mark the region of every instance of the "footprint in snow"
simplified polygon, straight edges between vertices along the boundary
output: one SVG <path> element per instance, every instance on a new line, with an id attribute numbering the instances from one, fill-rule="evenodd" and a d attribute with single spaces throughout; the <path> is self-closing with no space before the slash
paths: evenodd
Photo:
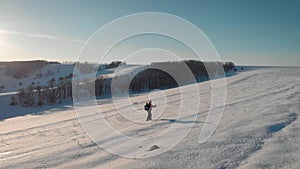
<path id="1" fill-rule="evenodd" d="M 147 151 L 152 151 L 160 148 L 156 145 L 154 145 Z"/>

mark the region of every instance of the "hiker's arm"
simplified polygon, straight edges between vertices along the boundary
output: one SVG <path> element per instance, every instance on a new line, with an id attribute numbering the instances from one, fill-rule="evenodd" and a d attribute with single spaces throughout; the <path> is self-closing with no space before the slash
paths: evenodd
<path id="1" fill-rule="evenodd" d="M 156 107 L 156 105 L 152 105 L 152 107 Z"/>

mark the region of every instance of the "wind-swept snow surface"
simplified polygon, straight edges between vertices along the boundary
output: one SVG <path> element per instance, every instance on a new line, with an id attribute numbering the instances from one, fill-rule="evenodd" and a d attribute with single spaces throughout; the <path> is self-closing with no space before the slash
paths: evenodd
<path id="1" fill-rule="evenodd" d="M 160 155 L 144 159 L 125 158 L 111 154 L 100 148 L 90 139 L 80 126 L 75 110 L 57 111 L 36 115 L 29 115 L 7 119 L 0 122 L 0 168 L 107 168 L 120 168 L 124 169 L 141 168 L 191 168 L 195 169 L 256 168 L 300 168 L 300 122 L 299 118 L 300 102 L 300 68 L 262 68 L 240 73 L 227 79 L 227 97 L 225 110 L 222 118 L 216 130 L 207 142 L 199 144 L 199 136 L 207 115 L 210 104 L 210 83 L 207 82 L 186 86 L 191 93 L 199 87 L 201 102 L 199 111 L 194 115 L 198 116 L 192 129 L 186 137 L 176 146 L 170 150 Z M 114 104 L 111 99 L 98 100 L 99 108 L 109 123 L 121 133 L 134 137 L 149 137 L 163 133 L 169 127 L 175 123 L 180 124 L 183 130 L 191 121 L 177 121 L 172 113 L 177 109 L 181 102 L 178 89 L 164 90 L 166 100 L 157 93 L 155 102 L 159 103 L 153 114 L 154 121 L 139 125 L 132 125 L 114 109 Z M 143 109 L 144 101 L 148 99 L 148 94 L 131 97 L 132 104 L 139 110 L 132 113 L 137 120 L 146 118 L 147 113 Z M 157 144 L 144 147 L 136 144 L 140 152 L 153 152 L 165 148 L 158 140 Z M 106 143 L 116 143 L 118 139 L 103 135 Z M 88 103 L 80 105 L 82 109 L 90 110 L 92 109 Z M 160 103 L 165 101 L 169 102 L 165 108 L 159 107 Z M 115 146 L 125 151 L 128 147 L 115 144 Z"/>

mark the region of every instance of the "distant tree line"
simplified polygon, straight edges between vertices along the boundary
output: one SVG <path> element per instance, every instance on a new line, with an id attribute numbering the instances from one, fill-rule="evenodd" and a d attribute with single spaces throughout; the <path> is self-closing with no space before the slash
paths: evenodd
<path id="1" fill-rule="evenodd" d="M 106 69 L 116 68 L 117 67 L 121 64 L 126 65 L 126 63 L 121 61 L 112 61 L 111 63 L 107 64 L 100 64 L 102 65 L 87 63 L 89 62 L 80 63 L 82 62 L 77 62 L 73 63 L 73 66 L 79 69 L 80 73 L 82 74 L 86 74 L 95 73 L 97 71 L 102 71 Z"/>
<path id="2" fill-rule="evenodd" d="M 19 105 L 27 107 L 34 106 L 41 106 L 45 104 L 50 104 L 61 103 L 67 99 L 73 99 L 72 87 L 72 78 L 79 76 L 72 73 L 64 77 L 59 78 L 57 82 L 54 78 L 49 80 L 48 85 L 44 86 L 36 85 L 33 83 L 26 88 L 20 89 L 17 95 L 11 97 L 10 106 Z M 20 78 L 36 71 L 37 71 L 34 78 L 37 79 L 43 77 L 42 73 L 39 69 L 48 64 L 58 64 L 58 62 L 36 61 L 29 61 L 27 62 L 6 62 L 0 63 L 6 65 L 8 74 L 13 76 L 16 78 Z M 122 62 L 118 61 L 114 61 L 109 64 L 100 65 L 101 70 L 95 68 L 95 64 L 75 62 L 72 66 L 76 66 L 82 74 L 86 74 L 93 73 L 96 71 L 101 71 L 105 69 L 118 67 Z M 88 79 L 84 79 L 84 80 L 73 86 L 75 88 L 74 93 L 75 93 L 74 98 L 77 100 L 79 100 L 81 96 L 81 89 L 87 89 L 90 97 L 95 95 L 91 90 L 91 85 L 94 85 L 94 81 Z M 102 95 L 110 93 L 110 87 L 105 85 L 100 85 L 97 90 L 98 95 Z M 103 79 L 103 81 L 96 84 L 110 84 L 106 82 L 111 80 L 111 79 Z M 49 69 L 47 76 L 53 74 Z M 22 81 L 18 84 L 22 87 Z M 24 73 L 20 73 L 23 69 Z M 80 90 L 76 91 L 77 87 Z M 31 68 L 25 68 L 27 67 L 33 67 Z M 14 72 L 13 69 L 17 69 Z"/>
<path id="3" fill-rule="evenodd" d="M 95 95 L 98 96 L 106 95 L 110 95 L 112 90 L 117 90 L 120 92 L 128 91 L 131 92 L 139 92 L 147 90 L 160 89 L 164 89 L 171 88 L 179 86 L 173 76 L 166 71 L 157 69 L 161 67 L 167 70 L 171 70 L 177 74 L 175 75 L 182 79 L 188 79 L 181 84 L 188 84 L 194 82 L 201 82 L 209 80 L 214 77 L 219 75 L 223 76 L 230 71 L 234 69 L 235 65 L 231 62 L 204 62 L 193 60 L 186 60 L 188 61 L 174 62 L 164 62 L 152 63 L 149 67 L 135 75 L 131 81 L 129 87 L 127 86 L 123 86 L 121 83 L 116 86 L 112 86 L 112 78 L 103 76 L 98 77 L 95 81 Z M 186 78 L 184 73 L 182 73 L 180 69 L 182 65 L 186 65 L 192 74 L 193 78 L 189 79 Z M 123 75 L 124 83 L 126 83 L 129 78 L 129 75 Z"/>
<path id="4" fill-rule="evenodd" d="M 185 75 L 180 68 L 183 64 L 187 66 L 192 74 L 192 79 L 187 79 L 186 84 L 193 82 L 200 82 L 210 80 L 210 78 L 218 75 L 222 75 L 234 69 L 235 65 L 231 62 L 204 62 L 192 60 L 186 60 L 188 61 L 174 62 L 169 62 L 153 63 L 140 72 L 136 74 L 130 82 L 129 86 L 125 86 L 120 83 L 116 86 L 112 86 L 112 77 L 106 76 L 105 75 L 99 76 L 94 79 L 87 78 L 74 82 L 72 92 L 72 79 L 76 75 L 69 75 L 65 77 L 60 77 L 57 82 L 53 77 L 49 82 L 47 86 L 37 86 L 31 85 L 25 89 L 20 90 L 18 95 L 11 98 L 11 105 L 34 106 L 41 106 L 44 104 L 49 104 L 62 103 L 64 100 L 73 98 L 79 101 L 83 94 L 87 97 L 98 96 L 110 96 L 112 90 L 135 92 L 139 92 L 147 90 L 158 89 L 164 89 L 176 87 L 179 85 L 171 74 L 167 71 L 158 69 L 160 67 L 175 71 L 177 75 L 183 79 L 186 79 Z M 122 62 L 115 62 L 110 64 L 110 66 L 106 66 L 106 68 L 111 68 L 119 66 Z M 124 79 L 124 82 L 128 82 L 130 75 L 124 74 L 120 78 Z M 90 67 L 85 71 L 90 72 L 88 71 L 95 68 Z"/>
<path id="5" fill-rule="evenodd" d="M 218 62 L 204 62 L 193 60 L 186 60 L 188 61 L 174 62 L 166 62 L 152 63 L 149 67 L 155 67 L 140 72 L 134 77 L 130 84 L 129 91 L 132 92 L 139 92 L 144 90 L 161 89 L 171 88 L 179 86 L 174 78 L 168 72 L 157 69 L 154 68 L 160 68 L 161 67 L 176 73 L 176 77 L 178 77 L 181 79 L 186 79 L 185 84 L 196 82 L 201 82 L 205 81 L 210 80 L 210 77 L 214 77 L 216 75 L 226 75 L 224 74 L 234 69 L 235 65 L 231 62 L 224 62 L 226 63 Z M 187 79 L 186 74 L 181 72 L 180 68 L 182 67 L 183 63 L 189 68 L 193 75 L 195 79 Z M 219 69 L 222 68 L 224 69 Z"/>
<path id="6" fill-rule="evenodd" d="M 0 87 L 0 92 L 6 88 L 4 87 L 6 86 L 2 85 Z"/>
<path id="7" fill-rule="evenodd" d="M 22 79 L 20 78 L 26 77 L 36 71 L 39 70 L 45 66 L 49 64 L 59 64 L 59 62 L 49 62 L 42 60 L 37 60 L 33 61 L 22 61 L 4 62 L 0 62 L 0 65 L 4 65 L 6 67 L 5 70 L 6 70 L 5 73 L 7 76 L 13 77 L 17 79 Z"/>
<path id="8" fill-rule="evenodd" d="M 62 103 L 64 100 L 72 98 L 72 84 L 71 79 L 63 77 L 61 77 L 58 82 L 53 78 L 49 80 L 48 85 L 46 86 L 35 86 L 32 84 L 26 88 L 24 89 L 19 90 L 18 94 L 16 96 L 12 96 L 10 105 L 14 106 L 15 105 L 19 105 L 27 107 L 32 106 L 41 106 L 45 104 L 49 104 Z"/>
<path id="9" fill-rule="evenodd" d="M 178 87 L 178 85 L 176 81 L 171 75 L 164 71 L 158 69 L 150 68 L 139 73 L 135 76 L 131 82 L 129 87 L 129 91 L 133 92 L 137 92 L 145 90 L 162 89 L 167 88 Z"/>
<path id="10" fill-rule="evenodd" d="M 119 66 L 119 65 L 123 63 L 126 64 L 125 62 L 118 61 L 114 61 L 112 62 L 106 66 L 106 69 L 115 68 Z"/>

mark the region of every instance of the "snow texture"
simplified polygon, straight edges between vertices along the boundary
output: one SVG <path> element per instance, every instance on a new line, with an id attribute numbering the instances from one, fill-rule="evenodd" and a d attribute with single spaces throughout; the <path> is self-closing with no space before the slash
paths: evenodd
<path id="1" fill-rule="evenodd" d="M 298 169 L 300 165 L 300 122 L 299 118 L 300 112 L 300 68 L 258 68 L 238 73 L 233 76 L 227 77 L 227 97 L 225 110 L 221 120 L 215 132 L 205 143 L 199 144 L 199 134 L 204 124 L 210 104 L 210 81 L 207 82 L 186 86 L 191 95 L 198 85 L 200 91 L 201 103 L 194 126 L 187 136 L 176 146 L 170 150 L 160 155 L 144 159 L 125 158 L 111 154 L 100 148 L 91 140 L 81 127 L 75 111 L 72 107 L 63 106 L 55 109 L 49 108 L 40 109 L 30 108 L 38 113 L 8 118 L 1 111 L 0 132 L 0 168 L 79 168 L 108 168 L 137 169 L 144 168 L 148 169 L 179 168 L 205 169 L 256 168 L 285 168 Z M 159 134 L 175 123 L 179 123 L 183 130 L 189 121 L 177 121 L 173 113 L 178 107 L 181 100 L 178 94 L 178 88 L 163 91 L 168 103 L 165 108 L 159 108 L 159 104 L 165 100 L 158 95 L 153 102 L 158 104 L 158 108 L 154 111 L 153 118 L 158 119 L 142 125 L 132 125 L 114 109 L 114 105 L 111 99 L 98 100 L 99 107 L 108 121 L 116 130 L 127 135 L 141 137 L 150 137 Z M 144 101 L 148 99 L 148 93 L 144 93 L 130 98 L 133 104 L 137 109 L 136 116 L 137 120 L 146 118 L 146 112 L 142 110 Z M 135 145 L 140 152 L 150 153 L 165 149 L 158 141 L 157 144 L 147 146 Z M 28 109 L 18 107 L 10 112 L 16 114 Z M 92 110 L 88 103 L 82 103 L 81 107 L 87 110 Z M 107 137 L 106 142 L 115 142 L 114 138 Z M 124 151 L 129 147 L 115 145 Z M 194 105 L 185 105 L 192 107 Z"/>

